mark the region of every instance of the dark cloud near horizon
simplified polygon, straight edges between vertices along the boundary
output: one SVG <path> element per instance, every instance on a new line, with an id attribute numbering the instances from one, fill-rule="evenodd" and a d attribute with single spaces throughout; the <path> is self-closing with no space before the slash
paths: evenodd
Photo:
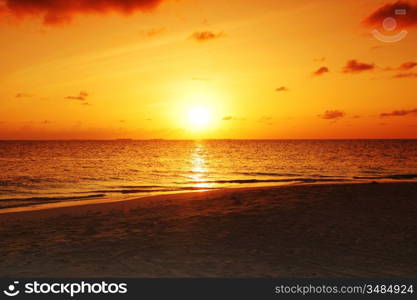
<path id="1" fill-rule="evenodd" d="M 381 112 L 380 117 L 399 117 L 411 115 L 417 115 L 417 107 L 416 109 L 406 110 L 396 110 L 389 113 L 382 113 Z"/>
<path id="2" fill-rule="evenodd" d="M 386 4 L 380 7 L 372 13 L 363 21 L 363 25 L 370 27 L 380 27 L 383 23 L 385 19 L 390 17 L 395 19 L 399 26 L 403 28 L 412 27 L 417 26 L 417 3 L 408 1 L 397 1 L 397 2 Z M 399 14 L 395 12 L 400 10 L 407 12 L 404 14 Z"/>
<path id="3" fill-rule="evenodd" d="M 375 67 L 375 65 L 373 64 L 359 62 L 356 60 L 349 60 L 346 64 L 343 69 L 343 73 L 358 73 L 366 71 L 373 70 Z"/>
<path id="4" fill-rule="evenodd" d="M 283 86 L 279 87 L 274 90 L 277 92 L 288 92 L 289 90 L 287 87 Z"/>
<path id="5" fill-rule="evenodd" d="M 65 99 L 72 100 L 86 101 L 88 96 L 88 93 L 84 91 L 80 91 L 79 95 L 77 96 L 66 96 Z"/>
<path id="6" fill-rule="evenodd" d="M 212 40 L 220 38 L 224 36 L 224 33 L 222 32 L 214 33 L 216 32 L 208 31 L 197 31 L 192 34 L 190 38 L 191 38 L 199 42 L 203 42 L 205 41 Z"/>
<path id="7" fill-rule="evenodd" d="M 330 72 L 329 68 L 328 68 L 324 66 L 322 67 L 321 67 L 315 71 L 313 73 L 314 76 L 320 76 L 326 73 Z"/>
<path id="8" fill-rule="evenodd" d="M 337 110 L 326 110 L 323 115 L 319 115 L 322 119 L 329 120 L 336 120 L 342 118 L 346 116 L 345 112 Z"/>
<path id="9" fill-rule="evenodd" d="M 18 18 L 34 17 L 41 17 L 44 25 L 55 26 L 71 22 L 74 17 L 78 15 L 97 14 L 105 14 L 113 12 L 125 15 L 129 15 L 138 12 L 150 11 L 155 8 L 165 0 L 0 0 L 0 9 L 3 5 L 2 11 Z"/>

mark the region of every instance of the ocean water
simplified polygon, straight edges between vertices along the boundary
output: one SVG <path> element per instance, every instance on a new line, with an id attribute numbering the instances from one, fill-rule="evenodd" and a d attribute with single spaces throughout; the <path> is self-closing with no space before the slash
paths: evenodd
<path id="1" fill-rule="evenodd" d="M 243 186 L 289 184 L 300 182 L 320 182 L 382 180 L 417 180 L 417 140 L 269 140 L 265 141 L 243 140 L 177 141 L 153 140 L 146 141 L 116 140 L 114 141 L 0 141 L 0 209 L 4 208 L 71 200 L 134 197 L 171 192 L 228 187 Z"/>

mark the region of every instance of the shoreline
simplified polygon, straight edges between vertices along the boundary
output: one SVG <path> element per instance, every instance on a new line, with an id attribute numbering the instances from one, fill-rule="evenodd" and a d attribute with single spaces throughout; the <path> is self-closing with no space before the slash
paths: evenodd
<path id="1" fill-rule="evenodd" d="M 32 205 L 0 209 L 0 218 L 4 215 L 19 213 L 27 213 L 47 210 L 62 209 L 83 206 L 94 206 L 110 204 L 122 202 L 139 201 L 145 201 L 160 200 L 161 197 L 183 195 L 189 195 L 190 197 L 202 193 L 206 193 L 204 194 L 226 191 L 235 191 L 253 190 L 275 188 L 298 185 L 309 185 L 314 183 L 303 184 L 305 183 L 290 183 L 292 184 L 273 185 L 269 186 L 245 187 L 228 187 L 204 189 L 191 191 L 175 191 L 158 194 L 150 195 L 126 197 L 120 198 L 116 197 L 110 198 L 102 198 L 86 200 L 79 200 L 45 203 L 37 205 Z M 337 184 L 336 182 L 331 184 Z"/>
<path id="2" fill-rule="evenodd" d="M 276 183 L 268 185 L 259 185 L 239 187 L 234 186 L 232 187 L 224 187 L 193 190 L 186 190 L 182 191 L 180 190 L 153 194 L 149 195 L 125 197 L 116 197 L 106 198 L 102 197 L 76 200 L 53 202 L 49 203 L 33 204 L 23 206 L 19 206 L 0 209 L 0 217 L 5 214 L 20 213 L 25 213 L 34 211 L 38 211 L 71 207 L 95 205 L 107 204 L 127 201 L 150 200 L 164 196 L 174 195 L 207 193 L 219 191 L 229 191 L 252 190 L 274 188 L 278 188 L 290 186 L 330 185 L 368 184 L 403 183 L 417 182 L 417 180 L 395 180 L 387 179 L 378 181 L 366 179 L 361 181 L 345 181 L 347 180 L 323 182 L 322 181 L 314 182 L 294 182 L 278 184 Z"/>
<path id="3" fill-rule="evenodd" d="M 308 184 L 273 187 L 228 189 L 154 196 L 125 201 L 58 208 L 0 215 L 0 253 L 3 258 L 0 262 L 0 276 L 29 277 L 219 277 L 253 278 L 258 277 L 415 277 L 417 273 L 417 240 L 417 222 L 415 216 L 417 212 L 417 182 L 393 182 L 373 184 Z"/>
<path id="4" fill-rule="evenodd" d="M 193 190 L 180 190 L 152 193 L 141 196 L 137 195 L 129 197 L 88 197 L 85 199 L 77 199 L 65 201 L 59 201 L 47 203 L 32 204 L 2 208 L 0 208 L 0 217 L 5 214 L 29 212 L 34 211 L 54 209 L 77 206 L 96 205 L 110 203 L 152 198 L 166 195 L 187 194 L 191 194 L 205 192 L 203 193 L 227 190 L 236 190 L 274 188 L 298 185 L 327 185 L 350 184 L 386 183 L 398 183 L 417 182 L 417 179 L 405 180 L 397 180 L 387 179 L 375 181 L 375 180 L 364 179 L 360 181 L 351 181 L 345 180 L 322 182 L 324 181 L 310 182 L 289 182 L 265 184 L 244 186 L 221 187 L 217 188 L 212 187 L 205 189 L 204 188 Z"/>

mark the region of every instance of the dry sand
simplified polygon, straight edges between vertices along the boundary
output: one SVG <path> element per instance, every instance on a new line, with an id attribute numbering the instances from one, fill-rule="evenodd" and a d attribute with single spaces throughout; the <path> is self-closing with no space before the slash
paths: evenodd
<path id="1" fill-rule="evenodd" d="M 0 214 L 0 276 L 53 277 L 413 277 L 417 277 L 417 183 L 401 183 L 310 185 L 260 188 L 230 189 L 206 192 L 159 196 L 127 201 L 50 209 L 37 211 Z"/>

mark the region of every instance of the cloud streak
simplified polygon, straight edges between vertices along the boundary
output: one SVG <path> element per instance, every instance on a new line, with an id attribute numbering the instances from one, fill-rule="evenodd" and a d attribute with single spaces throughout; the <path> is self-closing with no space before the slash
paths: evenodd
<path id="1" fill-rule="evenodd" d="M 356 60 L 349 60 L 344 67 L 342 72 L 345 73 L 358 73 L 366 71 L 373 70 L 375 67 L 375 65 L 373 64 L 359 62 Z"/>
<path id="2" fill-rule="evenodd" d="M 160 35 L 166 31 L 166 28 L 164 27 L 159 27 L 157 28 L 151 28 L 147 30 L 141 30 L 138 32 L 142 35 L 151 38 L 149 37 L 154 37 Z"/>
<path id="3" fill-rule="evenodd" d="M 288 87 L 283 86 L 279 87 L 274 90 L 277 92 L 286 92 L 290 90 L 287 88 Z"/>
<path id="4" fill-rule="evenodd" d="M 326 110 L 324 114 L 320 115 L 319 115 L 322 119 L 329 120 L 337 120 L 342 118 L 346 116 L 345 112 L 337 110 Z"/>
<path id="5" fill-rule="evenodd" d="M 33 95 L 25 93 L 17 93 L 15 97 L 18 98 L 28 98 L 33 97 Z"/>
<path id="6" fill-rule="evenodd" d="M 406 62 L 402 64 L 398 69 L 399 70 L 409 70 L 417 66 L 417 62 Z"/>
<path id="7" fill-rule="evenodd" d="M 398 67 L 394 68 L 390 67 L 385 68 L 384 70 L 387 71 L 407 71 L 412 69 L 417 66 L 417 62 L 411 61 L 407 62 L 405 62 Z"/>
<path id="8" fill-rule="evenodd" d="M 406 110 L 397 110 L 387 113 L 382 113 L 381 112 L 380 117 L 384 118 L 385 117 L 401 117 L 411 115 L 417 115 L 417 107 L 416 109 Z"/>
<path id="9" fill-rule="evenodd" d="M 397 79 L 410 78 L 417 78 L 417 72 L 408 72 L 404 73 L 399 73 L 393 76 L 393 78 Z"/>
<path id="10" fill-rule="evenodd" d="M 86 101 L 88 96 L 88 93 L 84 91 L 81 91 L 78 96 L 67 96 L 63 99 L 73 100 Z"/>
<path id="11" fill-rule="evenodd" d="M 203 42 L 220 38 L 224 36 L 224 33 L 222 32 L 214 33 L 216 32 L 208 31 L 197 31 L 192 34 L 190 38 L 191 38 L 198 42 Z"/>
<path id="12" fill-rule="evenodd" d="M 9 14 L 21 19 L 29 17 L 41 17 L 44 25 L 55 26 L 71 22 L 74 17 L 78 15 L 99 14 L 105 14 L 114 12 L 125 15 L 129 15 L 138 12 L 150 11 L 156 7 L 165 0 L 0 0 L 0 7 L 3 7 L 3 13 Z"/>
<path id="13" fill-rule="evenodd" d="M 245 118 L 240 118 L 229 115 L 224 117 L 223 116 L 222 121 L 245 121 Z"/>
<path id="14" fill-rule="evenodd" d="M 330 72 L 329 68 L 328 68 L 324 66 L 322 67 L 320 67 L 320 68 L 313 72 L 313 76 L 320 76 L 325 74 L 326 73 Z"/>

